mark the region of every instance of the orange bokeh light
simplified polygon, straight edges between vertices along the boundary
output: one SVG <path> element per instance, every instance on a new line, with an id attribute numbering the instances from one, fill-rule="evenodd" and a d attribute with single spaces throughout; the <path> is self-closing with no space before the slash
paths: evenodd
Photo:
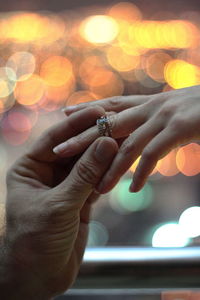
<path id="1" fill-rule="evenodd" d="M 176 165 L 176 150 L 172 150 L 170 153 L 160 160 L 158 162 L 156 167 L 158 172 L 164 176 L 173 176 L 179 173 L 179 171 Z"/>
<path id="2" fill-rule="evenodd" d="M 41 67 L 40 74 L 41 78 L 45 79 L 46 84 L 53 87 L 58 87 L 63 85 L 67 83 L 73 76 L 73 71 L 72 64 L 69 59 L 66 58 L 61 56 L 53 56 L 44 61 Z"/>
<path id="3" fill-rule="evenodd" d="M 115 69 L 120 72 L 125 72 L 130 71 L 138 67 L 140 62 L 140 56 L 137 56 L 129 55 L 123 51 L 124 50 L 120 47 L 112 46 L 107 51 L 107 59 L 110 65 Z"/>
<path id="4" fill-rule="evenodd" d="M 105 63 L 103 63 L 100 57 L 94 56 L 90 56 L 85 58 L 85 59 L 80 66 L 79 73 L 79 75 L 86 89 L 89 89 L 93 94 L 97 95 L 102 98 L 117 95 L 121 95 L 123 92 L 124 86 L 122 80 L 118 75 L 107 68 L 105 67 Z"/>
<path id="5" fill-rule="evenodd" d="M 200 163 L 199 165 L 200 157 L 200 145 L 196 144 L 197 143 L 194 143 L 187 145 L 180 148 L 177 153 L 176 159 L 176 163 L 179 170 L 181 172 L 185 175 L 188 176 L 193 176 L 198 174 L 199 172 L 200 174 Z"/>
<path id="6" fill-rule="evenodd" d="M 117 20 L 125 20 L 129 22 L 137 21 L 142 19 L 142 14 L 138 7 L 132 3 L 128 2 L 120 2 L 114 5 L 107 11 L 108 15 L 116 19 Z"/>
<path id="7" fill-rule="evenodd" d="M 99 98 L 105 98 L 109 97 L 122 95 L 124 90 L 124 84 L 120 76 L 117 74 L 113 72 L 105 70 L 107 71 L 103 72 L 100 72 L 95 78 L 95 82 L 98 82 L 98 80 L 102 80 L 104 84 L 100 85 L 93 85 L 89 86 L 90 91 L 95 94 L 99 96 L 101 97 Z M 106 82 L 105 80 L 106 77 Z"/>
<path id="8" fill-rule="evenodd" d="M 161 52 L 154 53 L 148 56 L 145 61 L 145 69 L 147 74 L 153 79 L 160 82 L 165 82 L 164 71 L 165 65 L 171 60 L 171 56 L 165 53 L 160 51 Z"/>
<path id="9" fill-rule="evenodd" d="M 79 71 L 79 75 L 81 79 L 84 83 L 84 84 L 89 85 L 93 77 L 99 70 L 103 70 L 104 69 L 104 65 L 100 58 L 101 57 L 96 56 L 92 55 L 94 56 L 90 56 L 86 57 L 80 65 Z M 102 83 L 97 83 L 100 84 Z"/>
<path id="10" fill-rule="evenodd" d="M 80 91 L 74 92 L 67 100 L 66 105 L 73 105 L 75 104 L 87 102 L 97 100 L 98 98 L 99 97 L 90 91 L 82 90 Z"/>
<path id="11" fill-rule="evenodd" d="M 25 105 L 33 105 L 39 102 L 44 95 L 46 91 L 46 86 L 44 80 L 41 79 L 38 75 L 34 74 L 25 81 L 17 82 L 17 84 L 14 93 L 15 97 L 20 104 Z"/>

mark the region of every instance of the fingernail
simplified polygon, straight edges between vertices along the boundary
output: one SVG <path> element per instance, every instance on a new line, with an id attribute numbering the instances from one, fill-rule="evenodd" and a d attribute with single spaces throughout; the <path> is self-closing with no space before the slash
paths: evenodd
<path id="1" fill-rule="evenodd" d="M 65 154 L 66 155 L 71 153 L 71 149 L 70 148 L 71 144 L 70 142 L 67 142 L 63 143 L 53 148 L 53 152 L 56 154 L 63 154 L 61 155 Z"/>
<path id="2" fill-rule="evenodd" d="M 66 112 L 70 112 L 74 111 L 77 106 L 75 105 L 72 106 L 68 106 L 64 108 L 63 107 L 61 111 L 65 113 Z"/>

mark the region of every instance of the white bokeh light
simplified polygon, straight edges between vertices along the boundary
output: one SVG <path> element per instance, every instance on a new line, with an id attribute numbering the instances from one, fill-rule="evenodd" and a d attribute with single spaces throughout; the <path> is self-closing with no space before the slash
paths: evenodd
<path id="1" fill-rule="evenodd" d="M 36 65 L 36 60 L 33 54 L 29 52 L 21 51 L 22 52 L 17 52 L 12 55 L 8 60 L 5 67 L 10 68 L 15 72 L 15 77 L 13 77 L 13 75 L 9 73 L 8 74 L 8 78 L 9 76 L 10 80 L 17 81 L 24 81 L 26 80 L 34 73 Z"/>
<path id="2" fill-rule="evenodd" d="M 155 247 L 182 247 L 186 246 L 189 242 L 189 240 L 182 229 L 183 228 L 176 223 L 166 223 L 168 224 L 161 225 L 154 233 L 152 240 L 152 246 Z"/>
<path id="3" fill-rule="evenodd" d="M 99 44 L 104 43 L 109 43 L 113 41 L 116 37 L 118 33 L 119 30 L 117 22 L 112 18 L 108 16 L 104 15 L 95 15 L 97 16 L 92 16 L 88 18 L 83 22 L 81 27 L 80 29 L 81 33 L 86 40 L 91 43 L 95 43 Z"/>
<path id="4" fill-rule="evenodd" d="M 199 236 L 200 236 L 200 208 L 199 206 L 195 206 L 187 209 L 181 214 L 179 221 L 179 225 L 180 225 L 182 229 L 188 237 L 193 238 Z"/>

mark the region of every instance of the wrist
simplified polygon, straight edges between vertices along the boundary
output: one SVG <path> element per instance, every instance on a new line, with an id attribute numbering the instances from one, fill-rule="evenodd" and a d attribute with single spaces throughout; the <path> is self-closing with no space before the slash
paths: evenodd
<path id="1" fill-rule="evenodd" d="M 49 295 L 49 292 L 45 284 L 41 279 L 40 276 L 36 276 L 32 271 L 31 267 L 25 265 L 17 260 L 13 252 L 8 245 L 5 237 L 2 237 L 0 243 L 0 293 L 1 297 L 5 300 L 14 300 L 12 299 L 19 300 L 23 299 L 36 300 L 48 300 L 52 299 L 52 295 Z"/>

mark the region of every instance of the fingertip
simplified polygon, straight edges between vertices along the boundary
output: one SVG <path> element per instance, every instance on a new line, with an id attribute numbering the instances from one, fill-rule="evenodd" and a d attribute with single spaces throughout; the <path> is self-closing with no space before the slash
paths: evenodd
<path id="1" fill-rule="evenodd" d="M 68 106 L 61 109 L 61 111 L 67 115 L 69 115 L 74 112 L 76 111 L 77 107 L 77 105 L 72 105 L 74 106 Z"/>

